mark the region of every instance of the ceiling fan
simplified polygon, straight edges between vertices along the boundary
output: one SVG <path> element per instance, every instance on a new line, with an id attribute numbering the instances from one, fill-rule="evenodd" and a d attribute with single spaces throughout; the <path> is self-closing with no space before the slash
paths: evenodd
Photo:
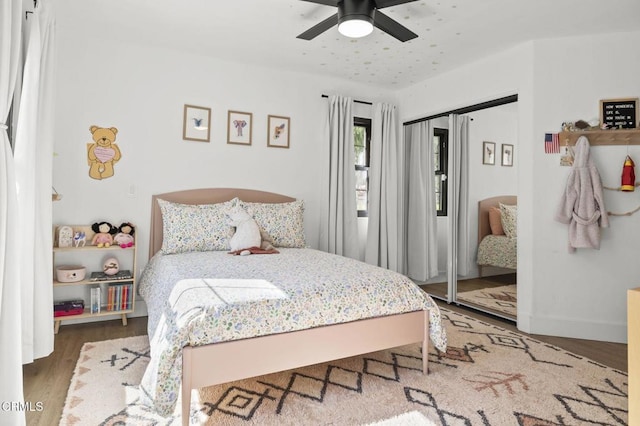
<path id="1" fill-rule="evenodd" d="M 311 40 L 337 24 L 340 33 L 349 37 L 362 37 L 371 33 L 374 26 L 403 42 L 416 38 L 416 34 L 388 16 L 379 11 L 379 9 L 411 2 L 417 0 L 302 0 L 313 3 L 337 7 L 339 11 L 296 37 L 301 39 Z"/>

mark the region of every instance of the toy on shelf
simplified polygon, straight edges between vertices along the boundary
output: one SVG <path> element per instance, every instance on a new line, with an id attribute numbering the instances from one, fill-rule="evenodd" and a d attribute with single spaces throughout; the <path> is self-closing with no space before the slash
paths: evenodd
<path id="1" fill-rule="evenodd" d="M 74 239 L 74 243 L 76 248 L 80 246 L 80 244 L 84 247 L 86 243 L 86 233 L 83 231 L 75 231 L 73 239 Z"/>
<path id="2" fill-rule="evenodd" d="M 119 271 L 119 263 L 117 259 L 113 257 L 110 257 L 104 261 L 103 268 L 103 273 L 109 276 L 116 275 Z"/>
<path id="3" fill-rule="evenodd" d="M 113 239 L 113 235 L 119 230 L 108 222 L 101 222 L 92 224 L 92 229 L 95 233 L 93 238 L 91 244 L 101 248 L 103 247 L 108 248 L 114 243 Z"/>
<path id="4" fill-rule="evenodd" d="M 134 237 L 135 229 L 133 225 L 128 222 L 124 222 L 126 223 L 122 223 L 118 229 L 118 233 L 114 237 L 114 244 L 118 245 L 122 248 L 126 248 L 134 246 Z"/>

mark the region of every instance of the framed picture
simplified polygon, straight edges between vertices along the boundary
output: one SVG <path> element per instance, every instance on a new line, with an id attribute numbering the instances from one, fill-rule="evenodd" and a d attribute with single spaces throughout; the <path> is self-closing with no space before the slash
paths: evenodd
<path id="1" fill-rule="evenodd" d="M 513 162 L 514 146 L 511 144 L 502 144 L 502 160 L 501 165 L 504 166 L 513 166 Z"/>
<path id="2" fill-rule="evenodd" d="M 495 163 L 495 150 L 496 144 L 493 142 L 484 141 L 483 144 L 483 164 L 492 165 L 496 164 Z"/>
<path id="3" fill-rule="evenodd" d="M 197 141 L 206 142 L 210 142 L 210 129 L 211 109 L 209 108 L 185 104 L 184 107 L 183 132 L 183 140 Z"/>
<path id="4" fill-rule="evenodd" d="M 272 115 L 268 115 L 268 125 L 267 146 L 272 147 L 285 148 L 289 148 L 290 130 L 290 121 L 289 117 L 285 117 Z"/>
<path id="5" fill-rule="evenodd" d="M 228 110 L 227 137 L 227 143 L 232 144 L 251 145 L 252 141 L 252 113 L 235 111 Z"/>

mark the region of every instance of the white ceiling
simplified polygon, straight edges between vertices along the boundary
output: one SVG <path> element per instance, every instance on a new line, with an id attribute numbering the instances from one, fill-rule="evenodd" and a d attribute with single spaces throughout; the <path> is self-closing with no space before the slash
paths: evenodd
<path id="1" fill-rule="evenodd" d="M 59 0 L 58 29 L 68 26 L 81 27 L 97 35 L 190 51 L 234 61 L 333 76 L 394 89 L 404 87 L 488 55 L 530 40 L 589 34 L 620 32 L 640 30 L 640 0 L 419 0 L 406 4 L 383 9 L 385 13 L 418 34 L 419 38 L 402 43 L 377 29 L 369 36 L 362 39 L 349 39 L 340 35 L 335 27 L 311 41 L 296 39 L 297 35 L 336 12 L 335 8 L 297 0 Z M 638 46 L 629 46 L 629 55 L 638 55 Z"/>

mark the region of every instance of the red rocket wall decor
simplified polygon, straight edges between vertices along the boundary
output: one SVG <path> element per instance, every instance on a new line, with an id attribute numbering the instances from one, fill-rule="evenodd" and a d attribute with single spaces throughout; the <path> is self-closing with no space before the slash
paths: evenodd
<path id="1" fill-rule="evenodd" d="M 635 190 L 635 175 L 634 168 L 635 166 L 633 160 L 627 155 L 624 163 L 623 168 L 621 180 L 621 191 L 626 191 L 630 192 Z"/>

